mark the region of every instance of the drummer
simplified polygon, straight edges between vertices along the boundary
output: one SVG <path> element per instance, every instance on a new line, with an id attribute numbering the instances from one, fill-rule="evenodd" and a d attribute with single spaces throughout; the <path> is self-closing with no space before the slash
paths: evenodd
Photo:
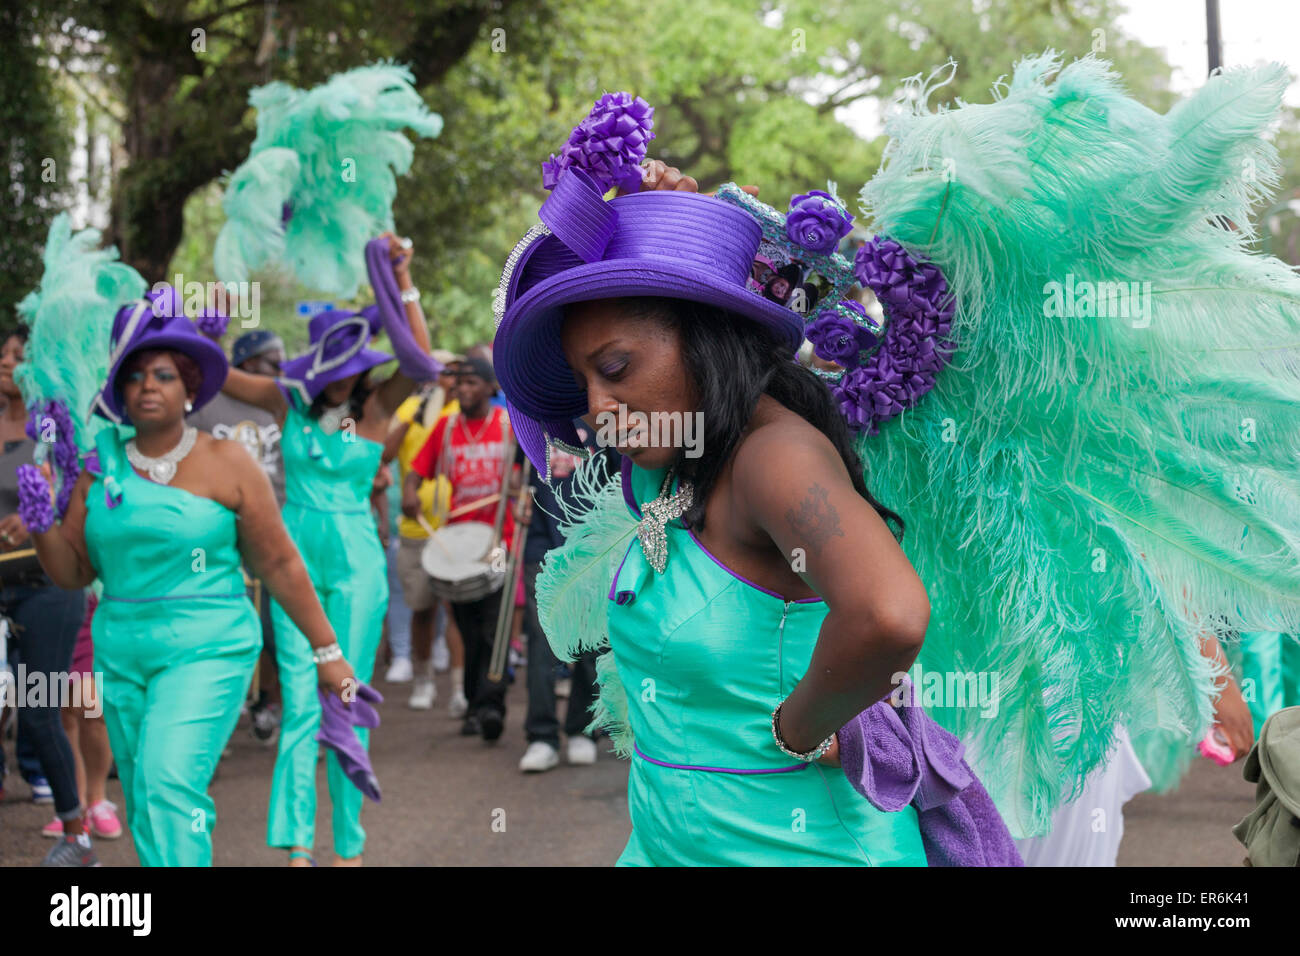
<path id="1" fill-rule="evenodd" d="M 468 521 L 495 524 L 497 496 L 512 476 L 505 475 L 506 442 L 510 439 L 510 425 L 505 409 L 491 402 L 498 388 L 491 361 L 480 355 L 470 355 L 458 366 L 454 391 L 460 410 L 439 420 L 422 448 L 416 453 L 402 488 L 402 511 L 414 519 L 421 509 L 418 494 L 421 483 L 445 475 L 452 485 L 448 523 Z M 502 596 L 501 588 L 489 595 L 474 601 L 452 602 L 453 615 L 463 639 L 465 651 L 464 693 L 470 705 L 461 729 L 462 736 L 481 735 L 486 742 L 498 740 L 504 728 L 506 683 L 487 679 Z M 514 517 L 506 508 L 501 542 L 508 552 L 514 531 Z M 485 498 L 481 507 L 459 510 Z M 512 486 L 509 493 L 516 495 L 518 489 Z"/>

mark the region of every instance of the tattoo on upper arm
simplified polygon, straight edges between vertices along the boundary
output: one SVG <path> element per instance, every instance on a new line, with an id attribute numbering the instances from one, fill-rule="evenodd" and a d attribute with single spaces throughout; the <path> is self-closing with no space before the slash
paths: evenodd
<path id="1" fill-rule="evenodd" d="M 808 494 L 800 503 L 798 509 L 787 509 L 786 518 L 791 529 L 813 554 L 818 554 L 823 544 L 833 537 L 844 536 L 837 509 L 829 502 L 828 489 L 815 482 L 809 489 Z"/>

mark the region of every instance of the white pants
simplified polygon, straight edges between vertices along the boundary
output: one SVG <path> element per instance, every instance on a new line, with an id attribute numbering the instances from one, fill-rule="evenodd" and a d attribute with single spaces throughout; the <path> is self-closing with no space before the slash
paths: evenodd
<path id="1" fill-rule="evenodd" d="M 1015 841 L 1026 866 L 1114 866 L 1123 834 L 1123 805 L 1138 794 L 1150 788 L 1151 781 L 1139 761 L 1124 727 L 1117 724 L 1115 742 L 1105 764 L 1092 770 L 1080 795 L 1054 812 L 1049 834 Z"/>

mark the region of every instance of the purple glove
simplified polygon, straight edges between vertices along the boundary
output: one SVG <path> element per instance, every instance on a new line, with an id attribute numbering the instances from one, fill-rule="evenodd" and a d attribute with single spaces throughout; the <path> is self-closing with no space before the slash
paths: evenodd
<path id="1" fill-rule="evenodd" d="M 380 718 L 374 704 L 382 703 L 383 699 L 379 692 L 364 683 L 358 683 L 356 697 L 349 708 L 336 696 L 318 687 L 322 711 L 320 726 L 315 739 L 331 749 L 348 779 L 366 796 L 380 803 L 381 791 L 367 752 L 355 732 L 354 727 L 373 729 L 379 726 Z"/>
<path id="2" fill-rule="evenodd" d="M 442 366 L 417 344 L 411 331 L 394 274 L 389 253 L 389 239 L 381 237 L 368 242 L 365 253 L 368 273 L 375 296 L 377 309 L 399 364 L 399 371 L 416 382 L 427 382 L 437 378 Z"/>

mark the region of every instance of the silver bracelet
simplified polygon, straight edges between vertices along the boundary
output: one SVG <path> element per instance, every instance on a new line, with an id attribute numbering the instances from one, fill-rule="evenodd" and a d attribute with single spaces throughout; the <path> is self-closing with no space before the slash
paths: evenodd
<path id="1" fill-rule="evenodd" d="M 312 657 L 315 664 L 329 663 L 343 658 L 343 653 L 337 641 L 330 644 L 314 650 Z"/>
<path id="2" fill-rule="evenodd" d="M 418 288 L 413 286 L 410 289 L 404 290 L 400 293 L 400 298 L 403 303 L 417 302 L 420 297 L 420 292 Z"/>
<path id="3" fill-rule="evenodd" d="M 771 717 L 771 722 L 773 738 L 776 744 L 781 751 L 792 758 L 804 762 L 812 762 L 817 760 L 825 754 L 836 741 L 834 732 L 813 750 L 805 753 L 796 752 L 787 747 L 780 734 L 778 715 L 784 699 L 773 710 Z"/>

